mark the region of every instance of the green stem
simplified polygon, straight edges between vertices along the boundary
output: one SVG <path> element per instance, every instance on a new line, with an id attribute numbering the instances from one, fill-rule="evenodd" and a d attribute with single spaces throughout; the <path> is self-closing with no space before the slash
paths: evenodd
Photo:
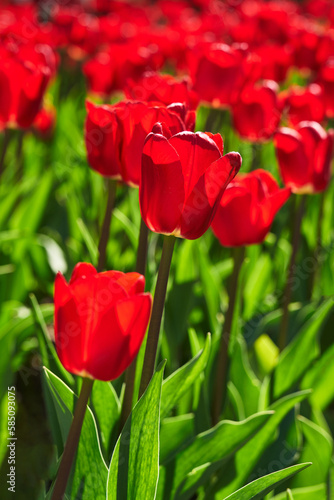
<path id="1" fill-rule="evenodd" d="M 316 244 L 314 254 L 314 260 L 315 264 L 312 276 L 311 291 L 311 298 L 314 291 L 317 282 L 319 271 L 319 267 L 318 252 L 321 247 L 322 241 L 322 226 L 324 214 L 325 191 L 320 194 L 320 202 L 318 219 L 317 223 Z"/>
<path id="2" fill-rule="evenodd" d="M 170 267 L 175 243 L 175 236 L 165 236 L 164 239 L 162 254 L 158 275 L 155 292 L 151 319 L 148 333 L 142 374 L 139 393 L 139 398 L 143 394 L 147 387 L 154 372 L 161 323 L 164 307 Z"/>
<path id="3" fill-rule="evenodd" d="M 137 356 L 131 364 L 127 369 L 125 375 L 125 389 L 120 420 L 120 430 L 124 427 L 126 421 L 132 410 L 133 399 L 135 383 L 136 370 L 137 360 Z M 137 252 L 136 271 L 137 272 L 145 276 L 147 256 L 148 240 L 148 235 L 149 231 L 146 225 L 142 219 L 141 222 Z"/>
<path id="4" fill-rule="evenodd" d="M 286 347 L 289 318 L 289 306 L 292 295 L 292 286 L 295 263 L 299 245 L 302 220 L 305 208 L 306 198 L 304 194 L 301 198 L 299 205 L 295 213 L 292 240 L 292 251 L 288 268 L 287 279 L 285 286 L 282 305 L 283 309 L 278 342 L 280 352 Z"/>
<path id="5" fill-rule="evenodd" d="M 245 256 L 245 247 L 235 247 L 233 253 L 233 259 L 234 263 L 233 270 L 230 280 L 228 293 L 229 301 L 221 336 L 219 350 L 217 358 L 217 364 L 212 406 L 212 422 L 215 426 L 219 421 L 222 408 L 225 399 L 227 383 L 229 354 L 229 344 L 237 295 L 239 277 Z"/>
<path id="6" fill-rule="evenodd" d="M 2 147 L 2 151 L 0 161 L 0 176 L 1 176 L 4 170 L 5 159 L 8 148 L 8 147 L 10 140 L 10 131 L 7 129 L 4 130 L 4 135 Z"/>
<path id="7" fill-rule="evenodd" d="M 68 480 L 71 471 L 72 465 L 77 449 L 88 401 L 92 390 L 93 383 L 93 379 L 84 378 L 82 384 L 81 390 L 76 405 L 73 418 L 58 471 L 52 495 L 51 500 L 63 500 L 65 493 Z"/>
<path id="8" fill-rule="evenodd" d="M 104 218 L 101 233 L 98 249 L 99 254 L 97 267 L 97 271 L 100 272 L 102 271 L 105 265 L 107 244 L 109 238 L 111 221 L 115 200 L 116 195 L 117 181 L 108 178 L 107 186 L 108 190 L 108 195 L 105 215 Z"/>

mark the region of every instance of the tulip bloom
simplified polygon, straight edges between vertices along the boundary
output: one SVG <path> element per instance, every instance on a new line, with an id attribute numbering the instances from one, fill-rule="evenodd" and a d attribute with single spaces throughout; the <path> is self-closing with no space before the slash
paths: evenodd
<path id="1" fill-rule="evenodd" d="M 216 208 L 227 185 L 233 178 L 239 170 L 242 161 L 239 153 L 232 152 L 223 156 L 223 142 L 220 134 L 182 132 L 173 136 L 164 124 L 156 124 L 153 131 L 146 139 L 143 151 L 140 185 L 139 189 L 140 207 L 143 220 L 152 231 L 168 235 L 172 235 L 189 239 L 199 238 L 208 228 L 214 215 Z"/>
<path id="2" fill-rule="evenodd" d="M 241 137 L 253 142 L 259 142 L 269 140 L 277 129 L 281 115 L 281 110 L 277 95 L 278 89 L 277 83 L 273 81 L 265 81 L 260 85 L 253 85 L 247 83 L 236 97 L 232 106 L 232 116 L 234 127 Z"/>
<path id="3" fill-rule="evenodd" d="M 280 189 L 276 181 L 272 175 L 264 170 L 258 169 L 246 174 L 239 174 L 228 186 L 221 200 L 215 216 L 212 222 L 211 227 L 214 233 L 222 245 L 228 247 L 235 247 L 261 243 L 269 232 L 271 225 L 276 214 L 289 197 L 291 192 L 289 188 Z"/>
<path id="4" fill-rule="evenodd" d="M 282 92 L 279 96 L 282 106 L 286 109 L 288 121 L 292 126 L 296 126 L 299 123 L 306 120 L 311 121 L 322 122 L 324 118 L 325 112 L 321 87 L 316 84 L 311 84 L 310 86 L 305 88 L 296 86 Z"/>
<path id="5" fill-rule="evenodd" d="M 242 83 L 244 76 L 244 69 L 243 64 L 245 55 L 245 47 L 241 45 L 230 46 L 223 44 L 212 44 L 202 48 L 199 54 L 190 54 L 190 69 L 194 85 L 194 89 L 199 95 L 201 100 L 220 105 L 230 105 L 233 93 L 238 86 Z"/>
<path id="6" fill-rule="evenodd" d="M 74 269 L 69 284 L 60 272 L 56 275 L 54 296 L 55 308 L 55 342 L 58 355 L 64 367 L 70 372 L 85 377 L 107 381 L 117 378 L 131 363 L 137 354 L 144 337 L 150 317 L 151 305 L 151 295 L 144 292 L 145 281 L 143 276 L 137 273 L 129 273 L 125 274 L 117 271 L 98 273 L 92 265 L 80 262 Z"/>
<path id="7" fill-rule="evenodd" d="M 7 127 L 12 127 L 27 128 L 31 126 L 41 106 L 42 100 L 48 83 L 55 69 L 55 57 L 50 47 L 42 45 L 32 46 L 31 45 L 12 48 L 2 47 L 0 53 L 0 121 Z"/>
<path id="8" fill-rule="evenodd" d="M 323 102 L 325 107 L 325 111 L 326 117 L 330 118 L 334 118 L 334 61 L 330 58 L 325 64 L 321 66 L 317 80 L 321 87 L 323 92 Z"/>
<path id="9" fill-rule="evenodd" d="M 290 187 L 294 193 L 305 194 L 309 194 L 319 192 L 325 190 L 330 180 L 331 170 L 331 161 L 333 150 L 334 130 L 325 131 L 319 123 L 304 121 L 299 124 L 295 130 L 284 127 L 278 130 L 274 137 L 274 142 L 276 149 L 276 153 L 282 178 L 286 186 Z"/>
<path id="10" fill-rule="evenodd" d="M 167 107 L 162 105 L 152 105 L 141 102 L 121 102 L 114 105 L 104 105 L 98 106 L 87 102 L 87 116 L 85 130 L 85 139 L 89 164 L 94 170 L 107 177 L 120 180 L 130 185 L 139 186 L 141 154 L 146 136 L 150 133 L 154 124 L 158 121 L 164 121 L 174 134 L 189 128 L 193 129 L 195 121 L 194 111 L 187 113 L 184 106 L 176 104 Z"/>
<path id="11" fill-rule="evenodd" d="M 177 79 L 171 75 L 148 72 L 138 81 L 130 80 L 125 90 L 125 93 L 128 98 L 142 100 L 148 102 L 162 103 L 167 106 L 175 102 L 183 103 L 190 109 L 196 109 L 199 100 L 197 95 L 190 87 L 190 81 L 185 77 L 182 79 Z"/>

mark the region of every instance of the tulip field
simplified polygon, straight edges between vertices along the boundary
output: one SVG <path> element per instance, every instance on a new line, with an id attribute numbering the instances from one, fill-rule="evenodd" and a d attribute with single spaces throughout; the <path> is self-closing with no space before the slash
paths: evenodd
<path id="1" fill-rule="evenodd" d="M 0 500 L 334 500 L 334 202 L 334 3 L 330 0 L 24 0 L 0 2 Z"/>

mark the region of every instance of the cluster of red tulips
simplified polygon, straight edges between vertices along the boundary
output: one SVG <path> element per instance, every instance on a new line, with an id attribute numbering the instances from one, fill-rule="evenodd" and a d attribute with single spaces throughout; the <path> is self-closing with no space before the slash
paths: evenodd
<path id="1" fill-rule="evenodd" d="M 84 134 L 89 166 L 107 180 L 109 197 L 99 249 L 100 255 L 97 270 L 90 264 L 78 263 L 69 283 L 58 273 L 55 285 L 55 338 L 58 355 L 67 370 L 88 379 L 111 380 L 121 375 L 135 359 L 150 323 L 140 393 L 144 392 L 154 371 L 161 320 L 175 238 L 198 239 L 211 227 L 223 247 L 238 247 L 261 243 L 268 234 L 276 214 L 290 196 L 318 193 L 326 189 L 330 181 L 334 134 L 328 127 L 334 115 L 334 7 L 330 0 L 310 0 L 298 3 L 288 0 L 210 0 L 140 2 L 111 0 L 64 1 L 5 3 L 0 12 L 0 128 L 5 135 L 10 129 L 35 130 L 47 138 L 55 127 L 56 111 L 46 100 L 47 90 L 61 70 L 70 73 L 74 80 L 79 72 L 84 75 L 87 87 L 86 118 Z M 138 189 L 142 224 L 138 253 L 142 256 L 135 272 L 104 271 L 106 247 L 116 187 L 119 182 Z M 283 188 L 273 175 L 253 162 L 250 172 L 238 173 L 243 162 L 238 152 L 225 152 L 223 138 L 212 130 L 196 131 L 196 110 L 201 105 L 209 108 L 208 128 L 212 120 L 230 118 L 231 126 L 241 139 L 256 145 L 270 141 L 274 143 Z M 164 235 L 164 244 L 152 312 L 150 294 L 144 292 L 145 254 L 148 230 Z M 59 482 L 55 487 L 53 499 L 63 492 L 65 486 Z M 284 348 L 287 333 L 283 331 L 279 347 Z M 219 404 L 213 421 L 218 422 L 221 409 Z M 286 314 L 290 290 L 286 290 Z"/>

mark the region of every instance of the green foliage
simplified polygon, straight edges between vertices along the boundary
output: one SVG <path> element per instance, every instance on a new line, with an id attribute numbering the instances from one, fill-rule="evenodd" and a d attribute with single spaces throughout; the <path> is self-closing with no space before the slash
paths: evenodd
<path id="1" fill-rule="evenodd" d="M 107 500 L 121 500 L 126 498 L 130 500 L 155 497 L 159 472 L 159 424 L 161 389 L 164 366 L 165 362 L 158 368 L 145 392 L 142 397 L 134 408 L 125 425 L 116 444 L 111 461 L 108 478 L 107 495 Z"/>

